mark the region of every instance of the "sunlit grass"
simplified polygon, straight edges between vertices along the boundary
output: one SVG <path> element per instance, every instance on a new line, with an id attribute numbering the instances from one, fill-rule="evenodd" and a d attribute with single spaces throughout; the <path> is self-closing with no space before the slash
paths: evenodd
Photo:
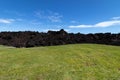
<path id="1" fill-rule="evenodd" d="M 16 48 L 0 46 L 0 80 L 120 80 L 120 47 L 103 45 L 91 44 L 77 44 L 73 45 L 55 46 L 46 47 L 42 47 L 26 48 Z"/>

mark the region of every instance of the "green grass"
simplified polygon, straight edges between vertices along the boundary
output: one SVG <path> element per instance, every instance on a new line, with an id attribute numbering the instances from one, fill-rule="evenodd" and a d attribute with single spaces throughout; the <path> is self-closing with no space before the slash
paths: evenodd
<path id="1" fill-rule="evenodd" d="M 16 48 L 10 47 L 0 46 L 0 80 L 120 80 L 120 47 L 114 46 L 101 45 L 93 44 L 74 44 L 72 45 L 55 46 L 45 47 L 25 48 Z"/>

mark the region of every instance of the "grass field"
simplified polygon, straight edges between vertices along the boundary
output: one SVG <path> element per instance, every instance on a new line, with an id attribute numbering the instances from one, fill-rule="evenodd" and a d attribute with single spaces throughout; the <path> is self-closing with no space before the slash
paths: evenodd
<path id="1" fill-rule="evenodd" d="M 16 48 L 10 47 L 0 46 L 0 80 L 120 80 L 120 47 L 114 46 L 103 45 L 93 44 L 74 44 L 72 45 L 54 46 L 44 47 L 24 48 Z"/>

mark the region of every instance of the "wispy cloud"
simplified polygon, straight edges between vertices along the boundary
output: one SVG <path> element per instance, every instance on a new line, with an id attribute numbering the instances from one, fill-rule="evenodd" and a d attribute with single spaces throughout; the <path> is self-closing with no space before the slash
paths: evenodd
<path id="1" fill-rule="evenodd" d="M 17 11 L 11 10 L 4 10 L 3 12 L 6 14 L 19 16 L 21 17 L 26 16 L 26 15 L 27 14 L 23 13 Z"/>
<path id="2" fill-rule="evenodd" d="M 72 23 L 74 24 L 79 22 L 74 20 L 73 20 L 69 22 Z"/>
<path id="3" fill-rule="evenodd" d="M 53 16 L 48 16 L 48 19 L 52 22 L 61 22 L 61 20 L 62 16 L 60 15 L 51 15 Z"/>
<path id="4" fill-rule="evenodd" d="M 20 21 L 25 21 L 25 19 L 18 18 L 16 19 L 13 20 Z"/>
<path id="5" fill-rule="evenodd" d="M 86 28 L 99 27 L 108 27 L 113 26 L 120 25 L 120 20 L 108 20 L 110 21 L 105 21 L 94 24 L 86 25 L 85 24 L 79 25 L 76 26 L 76 25 L 69 26 L 69 28 Z"/>
<path id="6" fill-rule="evenodd" d="M 15 21 L 14 19 L 0 19 L 0 23 L 9 24 Z"/>
<path id="7" fill-rule="evenodd" d="M 34 12 L 36 17 L 40 18 L 41 19 L 45 19 L 46 18 L 45 13 L 46 12 L 39 10 L 41 11 L 36 11 Z"/>
<path id="8" fill-rule="evenodd" d="M 61 22 L 63 20 L 61 19 L 63 16 L 56 12 L 50 11 L 37 11 L 36 10 L 35 15 L 41 19 L 48 20 L 52 22 Z"/>
<path id="9" fill-rule="evenodd" d="M 116 17 L 114 17 L 110 19 L 116 20 L 120 20 L 120 16 Z"/>

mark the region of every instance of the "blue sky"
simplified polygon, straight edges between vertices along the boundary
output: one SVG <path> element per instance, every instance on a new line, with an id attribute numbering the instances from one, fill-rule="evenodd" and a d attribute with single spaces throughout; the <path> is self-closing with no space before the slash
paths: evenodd
<path id="1" fill-rule="evenodd" d="M 85 33 L 96 33 L 101 32 L 105 33 L 106 32 L 119 33 L 120 31 L 120 0 L 0 0 L 0 31 L 34 31 L 45 32 L 49 30 L 55 30 L 64 29 L 69 32 L 71 32 L 78 33 L 76 32 Z"/>

